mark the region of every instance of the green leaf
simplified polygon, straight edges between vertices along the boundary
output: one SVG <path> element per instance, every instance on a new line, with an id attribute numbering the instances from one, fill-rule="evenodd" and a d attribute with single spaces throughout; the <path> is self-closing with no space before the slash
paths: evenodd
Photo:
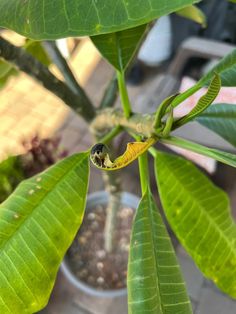
<path id="1" fill-rule="evenodd" d="M 107 33 L 115 32 L 145 24 L 155 19 L 173 12 L 186 6 L 199 2 L 199 0 L 151 0 L 147 1 L 139 0 L 94 0 L 90 1 L 86 0 L 59 0 L 55 1 L 47 0 L 42 1 L 16 0 L 0 0 L 0 26 L 12 29 L 21 34 L 33 39 L 55 39 L 73 36 L 89 36 Z"/>
<path id="2" fill-rule="evenodd" d="M 9 63 L 1 59 L 0 60 L 0 89 L 3 88 L 8 81 L 11 76 L 14 76 L 18 74 L 18 71 Z"/>
<path id="3" fill-rule="evenodd" d="M 202 27 L 206 28 L 207 26 L 206 16 L 205 15 L 197 6 L 192 5 L 190 6 L 189 6 L 177 11 L 176 14 L 177 14 L 182 17 L 184 17 L 202 25 Z"/>
<path id="4" fill-rule="evenodd" d="M 1 203 L 9 196 L 19 183 L 21 181 L 24 179 L 22 166 L 18 157 L 14 156 L 12 158 L 12 156 L 7 159 L 1 162 L 0 165 L 0 203 Z"/>
<path id="5" fill-rule="evenodd" d="M 179 94 L 174 94 L 164 99 L 160 105 L 159 105 L 157 110 L 155 114 L 154 127 L 157 130 L 155 131 L 160 131 L 158 130 L 159 128 L 161 129 L 163 128 L 162 121 L 162 119 L 166 114 L 168 110 L 172 104 L 175 98 L 179 96 Z"/>
<path id="6" fill-rule="evenodd" d="M 236 86 L 236 74 L 235 76 L 236 68 L 236 49 L 233 50 L 233 51 L 224 58 L 215 66 L 204 76 L 202 78 L 197 84 L 200 86 L 203 86 L 209 84 L 209 82 L 214 76 L 217 72 L 220 75 L 221 79 L 222 86 Z"/>
<path id="7" fill-rule="evenodd" d="M 25 44 L 24 46 L 25 50 L 35 57 L 35 58 L 43 64 L 48 67 L 51 63 L 51 59 L 50 58 L 44 49 L 41 43 L 42 42 L 36 41 L 32 41 L 34 40 L 27 39 Z"/>
<path id="8" fill-rule="evenodd" d="M 114 33 L 95 36 L 92 36 L 91 38 L 94 44 L 103 56 L 110 63 L 119 71 L 124 71 L 128 65 L 136 51 L 142 38 L 143 38 L 147 26 L 146 24 L 137 27 L 122 31 Z"/>
<path id="9" fill-rule="evenodd" d="M 128 267 L 128 279 L 127 283 L 128 289 L 128 302 L 129 314 L 174 314 L 179 313 L 183 314 L 192 313 L 190 302 L 187 295 L 185 286 L 177 260 L 168 234 L 157 207 L 150 192 L 148 190 L 141 201 L 137 210 L 133 226 Z"/>
<path id="10" fill-rule="evenodd" d="M 227 104 L 214 104 L 216 105 L 212 106 L 199 116 L 197 117 L 196 121 L 213 131 L 219 135 L 234 146 L 236 147 L 236 107 L 235 105 Z"/>
<path id="11" fill-rule="evenodd" d="M 219 93 L 221 86 L 221 81 L 220 77 L 217 73 L 212 80 L 209 86 L 207 93 L 200 98 L 196 106 L 185 116 L 181 118 L 174 123 L 174 128 L 179 127 L 187 123 L 203 112 L 205 110 L 211 105 Z"/>
<path id="12" fill-rule="evenodd" d="M 0 62 L 0 78 L 2 78 L 6 76 L 12 68 L 11 64 L 1 59 Z"/>
<path id="13" fill-rule="evenodd" d="M 155 163 L 158 186 L 164 211 L 171 226 L 182 244 L 194 260 L 205 276 L 212 279 L 218 287 L 231 296 L 236 298 L 236 226 L 230 214 L 230 207 L 227 195 L 220 189 L 212 184 L 209 179 L 190 162 L 182 158 L 158 152 L 156 155 L 156 163 Z"/>
<path id="14" fill-rule="evenodd" d="M 28 314 L 37 312 L 47 304 L 61 260 L 72 241 L 82 221 L 83 217 L 87 190 L 89 169 L 88 164 L 88 153 L 81 153 L 69 157 L 40 174 L 21 183 L 15 191 L 0 207 L 0 313 L 9 314 Z"/>
<path id="15" fill-rule="evenodd" d="M 233 167 L 236 167 L 236 155 L 226 152 L 211 148 L 195 143 L 186 140 L 181 138 L 174 137 L 170 137 L 165 139 L 161 139 L 161 142 L 164 143 L 174 145 L 203 155 L 214 159 L 222 163 L 229 165 Z"/>

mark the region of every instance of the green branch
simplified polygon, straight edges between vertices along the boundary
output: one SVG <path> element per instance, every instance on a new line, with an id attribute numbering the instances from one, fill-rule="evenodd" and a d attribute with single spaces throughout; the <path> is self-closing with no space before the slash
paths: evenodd
<path id="1" fill-rule="evenodd" d="M 117 126 L 115 127 L 103 137 L 99 139 L 99 143 L 100 142 L 104 144 L 107 144 L 111 142 L 113 138 L 114 138 L 119 134 L 122 132 L 122 128 L 121 126 Z"/>
<path id="2" fill-rule="evenodd" d="M 114 104 L 117 98 L 118 94 L 118 86 L 117 79 L 116 75 L 115 75 L 108 84 L 108 86 L 107 86 L 100 104 L 99 107 L 99 109 L 103 109 L 111 107 L 113 107 Z"/>
<path id="3" fill-rule="evenodd" d="M 119 89 L 121 100 L 122 105 L 124 112 L 126 118 L 129 118 L 132 112 L 131 107 L 131 106 L 129 98 L 125 81 L 125 78 L 124 71 L 120 72 L 121 71 L 117 71 L 117 76 Z"/>
<path id="4" fill-rule="evenodd" d="M 147 189 L 149 186 L 149 177 L 148 160 L 148 155 L 146 151 L 144 154 L 143 154 L 138 158 L 139 166 L 140 181 L 141 185 L 142 196 L 146 193 Z"/>
<path id="5" fill-rule="evenodd" d="M 88 104 L 89 102 L 91 107 L 93 105 L 92 104 L 89 99 L 84 90 L 79 84 L 76 79 L 66 60 L 62 55 L 55 42 L 56 41 L 45 41 L 44 43 L 43 41 L 43 46 L 46 51 L 62 74 L 65 80 L 65 81 L 71 90 Z"/>
<path id="6" fill-rule="evenodd" d="M 202 86 L 198 83 L 196 84 L 192 87 L 186 91 L 180 94 L 175 98 L 171 104 L 171 105 L 174 109 L 176 107 L 188 98 L 194 94 L 203 87 Z"/>
<path id="7" fill-rule="evenodd" d="M 104 129 L 111 129 L 117 126 L 121 126 L 129 132 L 148 138 L 155 134 L 155 130 L 153 127 L 154 115 L 142 114 L 136 113 L 131 115 L 129 119 L 126 118 L 123 111 L 119 109 L 113 109 L 109 108 L 101 111 L 98 111 L 96 116 L 91 125 L 92 129 L 97 130 L 100 134 L 104 133 Z"/>

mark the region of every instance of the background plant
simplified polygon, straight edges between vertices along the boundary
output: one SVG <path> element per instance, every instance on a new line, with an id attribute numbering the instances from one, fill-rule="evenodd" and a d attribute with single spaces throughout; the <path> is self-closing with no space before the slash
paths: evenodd
<path id="1" fill-rule="evenodd" d="M 25 140 L 22 144 L 27 152 L 23 155 L 10 157 L 0 163 L 0 202 L 2 203 L 14 190 L 21 181 L 34 175 L 46 169 L 64 157 L 68 155 L 67 151 L 59 147 L 60 138 L 45 139 L 41 140 L 36 135 L 34 138 Z"/>
<path id="2" fill-rule="evenodd" d="M 236 110 L 228 104 L 218 104 L 210 107 L 217 95 L 221 86 L 236 86 L 236 50 L 227 56 L 190 89 L 183 93 L 166 98 L 153 115 L 145 115 L 134 113 L 128 95 L 125 82 L 125 72 L 147 31 L 149 23 L 156 18 L 174 12 L 205 24 L 204 16 L 193 4 L 199 1 L 189 0 L 174 0 L 168 2 L 152 0 L 137 3 L 137 1 L 105 0 L 89 2 L 84 0 L 48 1 L 33 3 L 29 1 L 14 0 L 0 0 L 0 25 L 14 30 L 31 39 L 44 40 L 43 46 L 64 76 L 63 82 L 56 78 L 34 48 L 27 52 L 27 46 L 17 47 L 0 37 L 0 55 L 4 70 L 1 77 L 4 83 L 15 70 L 23 71 L 38 81 L 47 89 L 55 94 L 90 124 L 96 139 L 107 145 L 121 132 L 128 132 L 138 141 L 142 138 L 155 137 L 157 141 L 189 149 L 235 167 L 236 163 L 235 155 L 199 145 L 170 135 L 171 131 L 195 119 L 220 135 L 235 146 L 235 137 L 234 119 Z M 61 161 L 47 170 L 21 183 L 14 192 L 0 207 L 0 313 L 34 313 L 46 306 L 61 261 L 82 222 L 89 178 L 89 159 L 90 147 L 88 151 L 76 154 Z M 235 244 L 236 232 L 235 223 L 231 217 L 228 198 L 221 190 L 217 188 L 192 164 L 182 158 L 162 153 L 153 148 L 149 148 L 155 162 L 157 182 L 165 214 L 175 234 L 205 275 L 210 278 L 225 292 L 236 298 L 236 249 Z M 149 185 L 147 153 L 142 154 L 137 150 L 136 155 L 139 159 L 140 179 L 142 191 L 142 198 L 133 225 L 128 270 L 128 303 L 130 313 L 192 313 L 191 307 L 171 242 L 156 205 Z M 112 65 L 116 70 L 122 110 L 112 108 L 116 97 L 116 80 L 111 81 L 97 110 L 88 97 L 75 79 L 69 67 L 52 41 L 58 38 L 88 35 L 101 53 Z M 114 222 L 115 203 L 119 197 L 120 191 L 118 187 L 116 172 L 110 172 L 107 177 L 112 195 L 108 212 L 107 239 L 108 249 L 112 245 L 111 226 Z M 209 90 L 198 102 L 193 110 L 183 118 L 175 120 L 173 116 L 173 109 L 205 85 Z"/>

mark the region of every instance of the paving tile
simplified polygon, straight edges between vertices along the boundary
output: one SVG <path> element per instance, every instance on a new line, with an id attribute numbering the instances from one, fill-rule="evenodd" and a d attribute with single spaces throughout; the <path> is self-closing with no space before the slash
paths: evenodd
<path id="1" fill-rule="evenodd" d="M 236 312 L 236 301 L 232 300 L 228 296 L 221 294 L 218 293 L 212 289 L 207 287 L 208 288 L 203 288 L 201 291 L 201 295 L 199 301 L 199 303 L 197 309 L 196 314 L 235 314 Z"/>
<path id="2" fill-rule="evenodd" d="M 62 302 L 60 303 L 53 307 L 55 308 L 47 309 L 43 310 L 37 313 L 44 314 L 94 314 L 92 313 L 86 309 L 85 309 L 74 302 L 70 302 L 66 303 L 67 302 Z"/>
<path id="3" fill-rule="evenodd" d="M 98 75 L 91 75 L 87 82 L 86 90 L 92 102 L 93 102 L 97 107 L 100 102 L 103 96 L 105 88 L 107 87 L 107 85 L 111 79 L 114 74 L 114 71 L 112 67 L 105 60 L 101 59 L 94 70 L 94 73 Z"/>
<path id="4" fill-rule="evenodd" d="M 183 275 L 186 282 L 188 293 L 191 298 L 196 302 L 199 298 L 204 281 L 204 277 L 200 271 L 198 269 L 193 261 L 186 253 L 184 255 L 184 251 L 179 249 L 177 252 L 177 256 L 180 264 Z"/>
<path id="5" fill-rule="evenodd" d="M 63 132 L 58 132 L 58 134 L 61 140 L 60 141 L 60 145 L 69 151 L 72 151 L 78 142 L 79 141 L 81 141 L 82 133 L 81 135 L 80 130 L 70 129 L 72 128 L 67 127 L 67 128 L 62 131 Z"/>
<path id="6" fill-rule="evenodd" d="M 0 98 L 0 138 L 1 142 L 0 151 L 0 160 L 7 157 L 7 153 L 18 154 L 21 149 L 19 146 L 22 138 L 32 137 L 32 135 L 38 134 L 43 138 L 51 136 L 63 123 L 66 119 L 70 111 L 68 107 L 54 95 L 46 90 L 39 84 L 22 72 L 17 77 L 13 77 L 8 83 L 6 87 L 1 91 Z M 92 72 L 94 68 L 100 59 L 100 55 L 89 39 L 84 39 L 74 55 L 72 62 L 72 67 L 78 72 L 80 72 L 78 76 L 80 81 L 85 84 Z M 14 33 L 6 32 L 3 34 L 9 39 L 13 38 Z M 22 41 L 22 37 L 18 36 L 15 40 Z M 83 124 L 79 122 L 80 130 L 83 128 Z M 69 131 L 69 138 L 73 134 Z M 8 143 L 4 143 L 5 139 Z"/>
<path id="7" fill-rule="evenodd" d="M 74 71 L 77 78 L 81 85 L 84 86 L 93 73 L 94 69 L 100 60 L 101 58 L 100 54 L 93 44 L 89 38 L 83 38 L 83 39 L 79 44 L 70 61 L 71 66 Z"/>
<path id="8" fill-rule="evenodd" d="M 69 118 L 68 116 L 68 123 L 66 124 L 70 129 L 79 130 L 81 134 L 82 133 L 89 132 L 88 129 L 88 125 L 83 119 L 73 112 L 71 110 L 71 114 Z"/>

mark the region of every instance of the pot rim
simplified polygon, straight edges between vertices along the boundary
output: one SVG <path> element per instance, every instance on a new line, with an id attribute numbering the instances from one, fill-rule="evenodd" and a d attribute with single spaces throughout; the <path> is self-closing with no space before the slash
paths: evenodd
<path id="1" fill-rule="evenodd" d="M 127 288 L 118 289 L 104 290 L 99 290 L 83 282 L 75 276 L 68 263 L 66 254 L 61 265 L 61 269 L 63 273 L 66 277 L 75 287 L 84 292 L 92 296 L 99 297 L 118 297 L 127 295 Z M 107 203 L 109 198 L 109 194 L 105 191 L 100 191 L 89 194 L 87 198 L 86 208 L 90 208 L 94 206 L 94 205 L 98 203 L 103 205 Z M 129 206 L 135 210 L 138 206 L 140 199 L 139 197 L 133 194 L 126 192 L 122 192 L 121 201 L 123 205 Z"/>

